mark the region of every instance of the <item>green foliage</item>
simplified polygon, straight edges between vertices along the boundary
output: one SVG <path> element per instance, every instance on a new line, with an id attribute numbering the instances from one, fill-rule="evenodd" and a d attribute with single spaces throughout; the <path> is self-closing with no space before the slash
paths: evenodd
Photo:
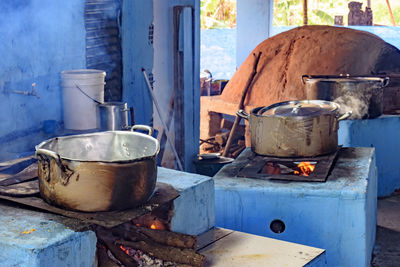
<path id="1" fill-rule="evenodd" d="M 348 3 L 352 1 L 363 2 L 362 10 L 364 10 L 367 4 L 367 0 L 308 0 L 308 24 L 322 24 L 333 25 L 335 15 L 339 15 L 343 16 L 345 25 L 347 23 L 347 17 L 349 12 Z M 299 0 L 274 0 L 273 26 L 295 26 L 303 24 L 303 1 Z M 391 19 L 386 1 L 387 0 L 373 0 L 372 2 L 373 20 L 374 24 L 385 25 L 392 25 Z M 400 26 L 400 0 L 392 1 L 394 0 L 388 2 L 390 2 L 394 17 L 397 25 Z"/>
<path id="2" fill-rule="evenodd" d="M 232 28 L 236 26 L 236 0 L 200 0 L 201 16 L 201 29 L 220 28 Z"/>
<path id="3" fill-rule="evenodd" d="M 236 26 L 236 0 L 200 0 L 201 12 L 201 29 L 220 28 L 232 28 Z M 367 0 L 308 0 L 308 24 L 318 24 L 333 25 L 335 15 L 339 15 L 343 16 L 345 25 L 347 24 L 347 17 L 349 12 L 348 5 L 349 1 L 354 1 L 363 2 L 363 11 L 367 4 Z M 303 0 L 274 0 L 273 17 L 273 26 L 294 26 L 303 24 Z M 372 5 L 374 24 L 387 25 L 392 25 L 391 19 L 388 10 L 386 0 L 372 0 Z M 400 0 L 391 0 L 390 2 L 397 26 L 400 26 Z"/>
<path id="4" fill-rule="evenodd" d="M 312 10 L 314 16 L 311 16 L 312 19 L 309 24 L 314 24 L 319 25 L 323 24 L 324 25 L 333 25 L 334 23 L 334 18 L 327 13 L 321 10 Z"/>

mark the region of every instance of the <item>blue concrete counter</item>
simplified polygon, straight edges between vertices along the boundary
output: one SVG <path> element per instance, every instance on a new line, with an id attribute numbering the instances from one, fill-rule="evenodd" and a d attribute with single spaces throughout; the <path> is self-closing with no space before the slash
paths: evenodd
<path id="1" fill-rule="evenodd" d="M 174 200 L 174 214 L 171 221 L 171 231 L 194 235 L 200 234 L 214 227 L 215 220 L 214 211 L 214 182 L 211 177 L 173 170 L 165 168 L 159 167 L 157 181 L 166 183 L 174 187 L 180 195 L 177 199 Z"/>
<path id="2" fill-rule="evenodd" d="M 11 266 L 43 267 L 66 266 L 73 266 L 90 267 L 94 266 L 97 239 L 95 233 L 91 231 L 85 231 L 81 228 L 83 224 L 76 220 L 70 219 L 56 215 L 18 208 L 17 206 L 4 204 L 3 200 L 0 204 L 0 266 L 8 267 Z"/>
<path id="3" fill-rule="evenodd" d="M 373 148 L 343 148 L 339 153 L 335 167 L 325 183 L 313 182 L 295 182 L 248 179 L 236 176 L 240 168 L 251 154 L 250 149 L 246 149 L 233 163 L 224 167 L 214 176 L 215 186 L 215 206 L 216 226 L 320 248 L 326 249 L 328 266 L 369 266 L 375 238 L 377 189 L 377 174 L 375 164 L 375 152 Z M 271 230 L 270 225 L 274 220 L 279 220 L 285 225 L 285 229 L 280 233 L 276 233 Z"/>

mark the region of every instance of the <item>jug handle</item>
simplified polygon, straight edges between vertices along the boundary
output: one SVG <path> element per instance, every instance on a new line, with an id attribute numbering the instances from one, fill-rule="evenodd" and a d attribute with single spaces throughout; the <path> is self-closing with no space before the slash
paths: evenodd
<path id="1" fill-rule="evenodd" d="M 129 108 L 130 112 L 131 124 L 132 126 L 136 124 L 135 123 L 134 108 L 132 107 Z"/>
<path id="2" fill-rule="evenodd" d="M 151 136 L 153 135 L 153 129 L 150 127 L 146 125 L 135 125 L 133 126 L 132 126 L 131 130 L 132 132 L 136 130 L 143 130 L 148 132 L 147 134 Z"/>

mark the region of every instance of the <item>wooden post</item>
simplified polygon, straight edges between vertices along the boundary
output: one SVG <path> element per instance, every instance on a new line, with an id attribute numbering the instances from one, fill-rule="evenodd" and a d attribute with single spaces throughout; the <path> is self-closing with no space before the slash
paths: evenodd
<path id="1" fill-rule="evenodd" d="M 303 25 L 308 25 L 308 15 L 307 4 L 307 0 L 303 0 Z"/>
<path id="2" fill-rule="evenodd" d="M 262 53 L 263 52 L 259 51 L 257 57 L 254 53 L 254 63 L 252 72 L 249 77 L 246 84 L 241 97 L 239 105 L 238 110 L 243 109 L 244 109 L 244 102 L 247 94 L 249 90 L 251 84 L 254 78 L 257 73 L 257 68 L 260 57 Z M 233 125 L 231 130 L 224 150 L 222 156 L 226 157 L 229 151 L 231 145 L 232 139 L 237 127 L 242 119 L 237 114 Z"/>

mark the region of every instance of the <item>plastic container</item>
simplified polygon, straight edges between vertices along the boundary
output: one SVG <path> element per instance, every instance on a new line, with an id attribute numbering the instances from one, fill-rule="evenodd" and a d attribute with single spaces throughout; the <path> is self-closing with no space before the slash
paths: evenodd
<path id="1" fill-rule="evenodd" d="M 104 103 L 104 87 L 105 83 L 104 80 L 106 75 L 105 71 L 92 69 L 78 69 L 76 70 L 67 70 L 61 72 L 61 80 L 63 100 L 64 127 L 67 129 L 76 130 L 86 130 L 99 128 L 100 123 L 99 120 L 99 111 L 98 104 Z"/>

